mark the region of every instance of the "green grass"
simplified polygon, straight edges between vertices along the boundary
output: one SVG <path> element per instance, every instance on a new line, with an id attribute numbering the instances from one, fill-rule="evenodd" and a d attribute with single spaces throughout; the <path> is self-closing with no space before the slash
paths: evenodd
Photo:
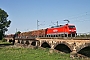
<path id="1" fill-rule="evenodd" d="M 0 44 L 13 44 L 9 42 L 2 42 L 2 40 L 0 40 Z"/>
<path id="2" fill-rule="evenodd" d="M 65 54 L 65 53 L 56 53 L 56 52 L 52 53 L 49 52 L 49 49 L 47 48 L 45 49 L 38 48 L 38 49 L 31 49 L 31 48 L 21 48 L 21 47 L 14 47 L 14 46 L 13 47 L 7 46 L 6 47 L 4 46 L 4 47 L 0 47 L 0 60 L 72 60 L 70 57 L 70 54 Z M 2 41 L 0 41 L 0 44 L 12 44 L 7 42 L 2 42 Z M 73 60 L 82 60 L 82 59 L 73 59 Z M 84 60 L 84 59 L 83 60 Z"/>
<path id="3" fill-rule="evenodd" d="M 50 53 L 46 50 L 41 49 L 37 49 L 23 48 L 15 48 L 11 47 L 13 48 L 9 47 L 11 48 L 0 48 L 0 60 L 70 60 L 69 55 L 70 54 L 66 54 L 54 53 Z"/>
<path id="4" fill-rule="evenodd" d="M 11 44 L 13 43 L 5 42 L 0 42 L 0 44 Z"/>

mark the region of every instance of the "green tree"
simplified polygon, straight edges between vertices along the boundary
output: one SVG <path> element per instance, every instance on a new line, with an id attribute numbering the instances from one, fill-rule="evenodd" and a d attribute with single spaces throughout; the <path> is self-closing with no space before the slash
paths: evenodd
<path id="1" fill-rule="evenodd" d="M 18 31 L 17 30 L 16 34 L 20 34 L 22 32 Z"/>
<path id="2" fill-rule="evenodd" d="M 14 34 L 17 36 L 22 32 L 18 31 Z"/>
<path id="3" fill-rule="evenodd" d="M 8 15 L 7 12 L 6 12 L 0 8 L 0 39 L 2 39 L 6 31 L 8 31 L 8 29 L 7 29 L 10 25 L 11 21 L 7 19 Z"/>

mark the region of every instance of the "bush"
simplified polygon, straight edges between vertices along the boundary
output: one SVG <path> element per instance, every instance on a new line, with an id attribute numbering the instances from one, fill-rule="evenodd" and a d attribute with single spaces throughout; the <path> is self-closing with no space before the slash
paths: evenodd
<path id="1" fill-rule="evenodd" d="M 2 42 L 6 42 L 7 40 L 3 38 L 2 41 Z"/>

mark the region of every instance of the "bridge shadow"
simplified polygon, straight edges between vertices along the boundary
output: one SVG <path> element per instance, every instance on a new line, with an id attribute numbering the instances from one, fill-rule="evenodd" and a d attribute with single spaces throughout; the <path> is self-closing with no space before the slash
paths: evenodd
<path id="1" fill-rule="evenodd" d="M 90 58 L 90 46 L 89 46 L 87 47 L 86 47 L 80 50 L 78 53 L 86 56 Z"/>
<path id="2" fill-rule="evenodd" d="M 50 45 L 46 42 L 44 42 L 41 46 L 41 47 L 46 48 L 51 48 Z"/>
<path id="3" fill-rule="evenodd" d="M 0 44 L 0 47 L 10 46 L 14 44 Z"/>
<path id="4" fill-rule="evenodd" d="M 67 46 L 64 44 L 60 44 L 58 45 L 53 49 L 55 49 L 62 52 L 66 53 L 70 53 L 71 51 L 68 46 Z"/>

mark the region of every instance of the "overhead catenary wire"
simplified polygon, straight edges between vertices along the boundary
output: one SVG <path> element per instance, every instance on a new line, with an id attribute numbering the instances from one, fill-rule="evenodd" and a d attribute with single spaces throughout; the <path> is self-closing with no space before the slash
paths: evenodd
<path id="1" fill-rule="evenodd" d="M 90 15 L 90 13 L 86 12 L 84 13 L 86 14 L 80 14 L 79 16 L 71 17 L 66 18 L 69 19 L 71 21 L 79 22 L 80 20 L 80 22 L 83 21 L 90 21 L 88 18 L 88 20 L 84 19 L 81 19 L 82 17 L 85 18 L 85 17 Z"/>

